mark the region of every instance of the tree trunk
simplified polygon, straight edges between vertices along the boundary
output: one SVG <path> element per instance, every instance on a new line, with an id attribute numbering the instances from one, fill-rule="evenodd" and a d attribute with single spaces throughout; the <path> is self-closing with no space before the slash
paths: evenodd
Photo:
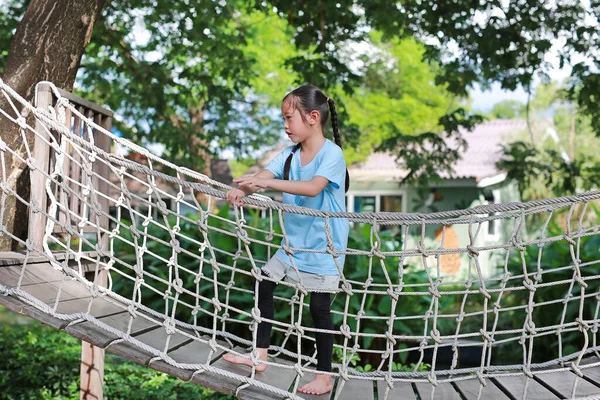
<path id="1" fill-rule="evenodd" d="M 28 101 L 32 101 L 37 82 L 47 80 L 68 91 L 72 90 L 76 75 L 84 49 L 90 40 L 93 27 L 103 7 L 105 0 L 32 0 L 13 38 L 2 80 Z M 2 224 L 8 232 L 22 239 L 26 238 L 27 231 L 28 209 L 21 204 L 17 205 L 14 196 L 9 195 L 6 200 L 6 207 Z M 26 166 L 6 152 L 5 156 L 7 172 L 6 178 L 10 187 L 25 199 L 29 199 L 30 193 L 29 172 Z M 0 135 L 9 147 L 21 155 L 25 155 L 25 147 L 18 127 L 6 118 L 0 118 Z M 5 234 L 0 237 L 0 251 L 14 250 L 18 243 Z M 5 97 L 0 95 L 0 108 L 11 114 L 12 109 L 7 103 Z M 33 134 L 26 132 L 28 147 L 33 148 Z"/>

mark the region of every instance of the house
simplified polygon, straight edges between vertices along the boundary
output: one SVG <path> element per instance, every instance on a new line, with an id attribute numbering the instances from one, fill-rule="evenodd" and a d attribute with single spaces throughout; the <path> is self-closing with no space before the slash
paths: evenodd
<path id="1" fill-rule="evenodd" d="M 400 183 L 406 172 L 399 168 L 393 155 L 386 153 L 372 153 L 365 162 L 349 166 L 350 188 L 346 197 L 348 212 L 397 212 L 420 213 L 470 208 L 477 205 L 520 201 L 517 183 L 506 179 L 506 174 L 498 169 L 495 164 L 501 158 L 501 144 L 505 143 L 516 134 L 528 128 L 525 120 L 492 120 L 480 124 L 471 132 L 462 132 L 468 146 L 462 153 L 451 174 L 442 175 L 443 181 L 423 190 Z M 445 249 L 464 247 L 469 243 L 468 225 L 460 224 L 453 226 L 427 226 L 426 235 L 426 248 L 439 248 L 443 237 Z M 510 237 L 514 223 L 509 220 L 495 220 L 473 227 L 474 231 L 480 229 L 472 245 L 481 246 L 505 243 Z M 442 273 L 463 275 L 467 273 L 469 260 L 466 254 L 448 254 L 440 257 L 440 269 Z M 497 252 L 480 252 L 479 261 L 484 277 L 495 275 L 497 265 L 504 259 L 505 254 Z M 255 173 L 266 166 L 288 143 L 282 143 L 263 157 L 248 173 Z M 420 226 L 410 226 L 405 248 L 416 248 L 416 242 L 421 238 Z M 266 192 L 262 194 L 281 201 L 281 193 Z M 437 260 L 431 256 L 427 261 L 429 266 L 437 266 Z M 414 259 L 406 262 L 419 266 L 423 261 Z"/>

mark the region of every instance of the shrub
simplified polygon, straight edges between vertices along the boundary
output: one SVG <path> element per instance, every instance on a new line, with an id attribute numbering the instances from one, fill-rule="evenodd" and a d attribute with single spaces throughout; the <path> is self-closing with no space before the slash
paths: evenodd
<path id="1" fill-rule="evenodd" d="M 80 340 L 63 333 L 37 323 L 29 325 L 1 325 L 0 330 L 0 357 L 3 361 L 0 365 L 0 399 L 79 399 L 79 371 L 81 352 Z M 116 357 L 106 353 L 105 364 L 104 397 L 108 399 L 122 400 L 155 399 L 199 399 L 222 400 L 233 398 L 195 384 L 184 382 L 165 374 Z"/>

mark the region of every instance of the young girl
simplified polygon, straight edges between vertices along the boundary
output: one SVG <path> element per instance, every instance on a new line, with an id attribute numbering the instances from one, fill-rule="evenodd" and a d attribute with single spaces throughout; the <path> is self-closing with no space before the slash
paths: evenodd
<path id="1" fill-rule="evenodd" d="M 233 204 L 241 205 L 240 199 L 263 187 L 283 192 L 284 203 L 313 208 L 324 211 L 345 212 L 345 192 L 349 185 L 347 171 L 340 140 L 334 102 L 313 86 L 302 86 L 287 94 L 281 103 L 285 131 L 295 145 L 287 147 L 263 170 L 253 176 L 234 179 L 239 187 L 228 192 L 226 198 Z M 259 284 L 258 303 L 262 318 L 274 319 L 273 292 L 277 282 L 283 279 L 293 282 L 302 282 L 308 289 L 319 290 L 310 294 L 310 310 L 316 329 L 334 330 L 330 312 L 331 296 L 321 290 L 336 291 L 339 283 L 339 272 L 333 257 L 329 254 L 297 251 L 291 256 L 280 248 L 262 269 L 262 275 L 266 277 Z M 286 213 L 284 224 L 290 247 L 300 249 L 326 250 L 325 218 Z M 333 334 L 316 333 L 318 371 L 331 372 L 333 341 Z M 335 251 L 340 252 L 346 250 L 349 227 L 347 219 L 329 218 Z M 332 391 L 332 376 L 325 374 L 316 374 L 315 379 L 297 390 L 304 393 L 318 395 Z M 270 343 L 271 323 L 263 322 L 258 325 L 257 340 L 257 351 L 261 360 L 267 360 L 267 353 Z M 252 366 L 249 353 L 244 357 L 228 354 L 223 358 L 229 362 Z M 336 145 L 324 137 L 323 129 L 330 113 Z M 341 267 L 344 263 L 345 255 L 339 255 L 337 261 Z M 259 363 L 256 371 L 264 371 L 267 366 Z M 293 266 L 297 267 L 300 277 Z"/>

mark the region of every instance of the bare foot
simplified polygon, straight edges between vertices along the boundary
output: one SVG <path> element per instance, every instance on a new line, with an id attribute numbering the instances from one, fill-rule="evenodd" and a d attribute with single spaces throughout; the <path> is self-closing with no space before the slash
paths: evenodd
<path id="1" fill-rule="evenodd" d="M 327 393 L 331 391 L 333 387 L 331 375 L 316 374 L 314 380 L 304 385 L 297 390 L 303 393 L 315 395 L 319 395 Z"/>
<path id="2" fill-rule="evenodd" d="M 223 359 L 234 364 L 239 364 L 246 365 L 252 367 L 253 363 L 251 359 L 251 353 L 247 353 L 243 356 L 240 356 L 230 353 L 223 355 Z M 260 360 L 265 361 L 267 360 L 267 349 L 257 348 L 258 355 Z M 256 372 L 262 372 L 266 370 L 267 366 L 266 364 L 261 363 L 256 366 Z"/>

